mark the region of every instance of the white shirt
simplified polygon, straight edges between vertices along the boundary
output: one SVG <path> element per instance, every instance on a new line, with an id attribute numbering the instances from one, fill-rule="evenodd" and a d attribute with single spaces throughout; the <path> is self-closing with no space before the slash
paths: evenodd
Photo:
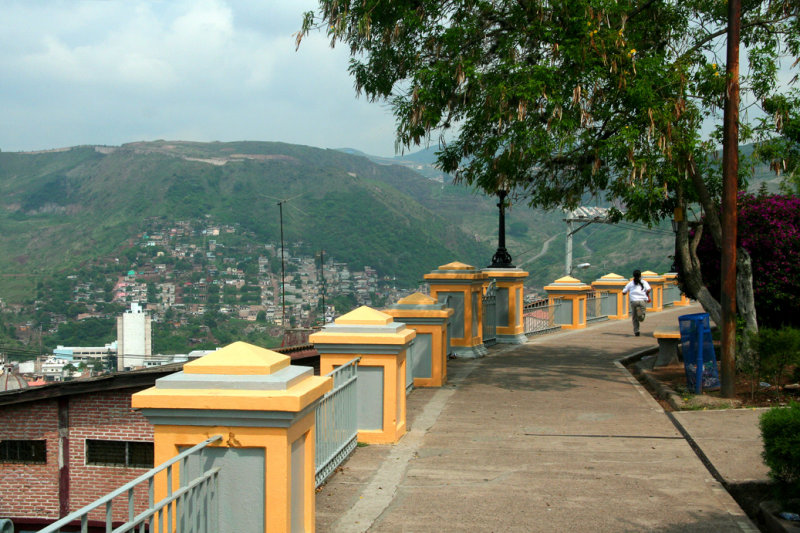
<path id="1" fill-rule="evenodd" d="M 642 286 L 641 286 L 632 280 L 627 283 L 623 290 L 623 294 L 629 294 L 630 301 L 646 301 L 649 299 L 648 294 L 652 289 L 646 280 L 640 279 Z"/>

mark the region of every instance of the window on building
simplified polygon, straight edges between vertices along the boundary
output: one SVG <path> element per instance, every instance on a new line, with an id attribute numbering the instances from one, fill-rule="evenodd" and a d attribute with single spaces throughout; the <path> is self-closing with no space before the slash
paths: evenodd
<path id="1" fill-rule="evenodd" d="M 2 440 L 0 443 L 0 462 L 25 463 L 46 463 L 46 440 Z"/>
<path id="2" fill-rule="evenodd" d="M 90 465 L 116 466 L 150 468 L 154 467 L 154 448 L 152 442 L 111 441 L 99 440 L 86 440 L 86 462 Z"/>

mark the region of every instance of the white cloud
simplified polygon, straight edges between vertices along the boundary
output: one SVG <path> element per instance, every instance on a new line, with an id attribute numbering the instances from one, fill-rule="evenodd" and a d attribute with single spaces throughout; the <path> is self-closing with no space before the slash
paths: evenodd
<path id="1" fill-rule="evenodd" d="M 158 2 L 141 0 L 134 2 L 16 2 L 7 7 L 0 22 L 0 68 L 4 74 L 0 90 L 0 103 L 7 112 L 0 120 L 0 149 L 23 150 L 82 144 L 113 144 L 159 138 L 198 140 L 273 140 L 329 147 L 349 146 L 387 156 L 393 151 L 393 118 L 381 107 L 356 98 L 347 70 L 347 52 L 341 48 L 331 50 L 324 35 L 312 35 L 304 41 L 299 52 L 295 52 L 293 33 L 300 27 L 302 12 L 315 7 L 315 2 L 225 2 L 218 0 Z"/>

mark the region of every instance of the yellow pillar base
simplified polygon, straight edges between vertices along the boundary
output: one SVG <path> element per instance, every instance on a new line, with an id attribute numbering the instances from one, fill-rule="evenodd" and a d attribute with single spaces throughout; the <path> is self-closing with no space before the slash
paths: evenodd
<path id="1" fill-rule="evenodd" d="M 388 314 L 363 306 L 339 318 L 320 332 L 313 334 L 308 338 L 320 354 L 320 373 L 325 374 L 355 358 L 360 357 L 358 364 L 359 379 L 358 396 L 359 407 L 358 440 L 367 443 L 395 443 L 406 433 L 406 354 L 411 341 L 417 332 L 396 321 Z"/>
<path id="2" fill-rule="evenodd" d="M 251 530 L 263 526 L 265 533 L 276 533 L 294 530 L 315 531 L 315 403 L 332 388 L 332 378 L 313 375 L 312 368 L 291 366 L 288 356 L 241 342 L 237 342 L 185 365 L 183 371 L 157 380 L 156 386 L 132 395 L 132 407 L 140 410 L 154 426 L 154 459 L 156 464 L 167 462 L 184 448 L 193 446 L 215 435 L 223 435 L 222 441 L 204 450 L 208 461 L 232 472 L 227 478 L 220 477 L 218 494 L 220 518 L 232 523 L 234 529 Z M 154 487 L 155 501 L 163 499 L 168 494 L 167 477 L 165 472 L 156 477 Z M 173 472 L 173 491 L 179 487 L 179 463 Z M 236 497 L 239 484 L 249 487 L 247 496 Z M 264 501 L 247 501 L 262 496 Z"/>

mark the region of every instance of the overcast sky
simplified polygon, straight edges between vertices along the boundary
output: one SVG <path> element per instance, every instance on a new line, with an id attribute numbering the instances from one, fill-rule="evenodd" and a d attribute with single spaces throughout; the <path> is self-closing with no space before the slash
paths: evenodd
<path id="1" fill-rule="evenodd" d="M 301 25 L 302 13 L 318 6 L 315 0 L 4 0 L 0 20 L 0 150 L 10 151 L 47 149 L 85 144 L 115 145 L 144 140 L 234 141 L 239 140 L 279 141 L 328 148 L 350 147 L 378 156 L 394 156 L 394 121 L 386 106 L 357 98 L 348 72 L 348 49 L 341 45 L 331 50 L 326 36 L 316 33 L 306 38 L 296 53 L 293 35 Z M 785 82 L 797 72 L 784 67 L 780 78 Z M 720 120 L 708 120 L 706 131 Z"/>
<path id="2" fill-rule="evenodd" d="M 4 151 L 35 150 L 87 144 L 117 145 L 133 141 L 162 139 L 205 141 L 261 140 L 286 142 L 328 148 L 352 147 L 375 155 L 394 156 L 394 120 L 385 106 L 357 98 L 348 72 L 347 48 L 340 45 L 333 49 L 321 33 L 308 37 L 296 53 L 293 35 L 300 27 L 303 12 L 316 7 L 316 0 L 180 0 L 150 1 L 128 0 L 90 1 L 22 0 L 4 1 L 0 21 L 0 149 Z"/>

